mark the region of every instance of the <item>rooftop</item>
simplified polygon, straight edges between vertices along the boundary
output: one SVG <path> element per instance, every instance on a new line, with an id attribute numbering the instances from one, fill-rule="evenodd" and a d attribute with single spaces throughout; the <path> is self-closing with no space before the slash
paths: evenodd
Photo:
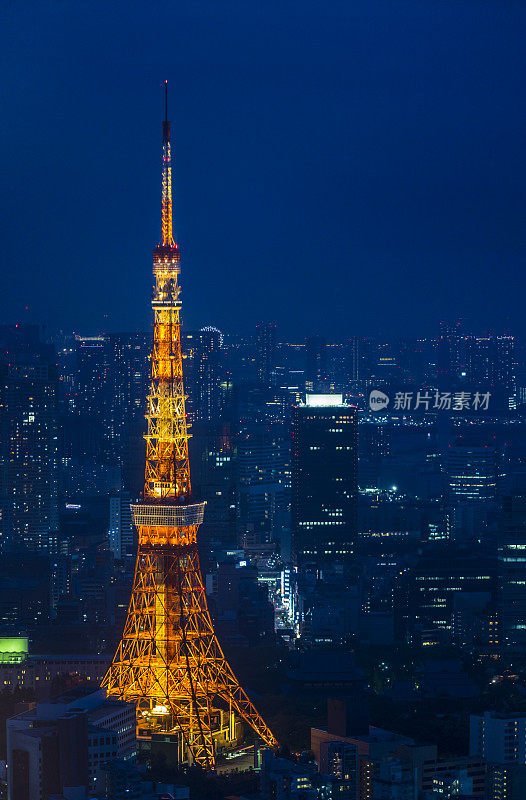
<path id="1" fill-rule="evenodd" d="M 344 406 L 342 394 L 307 394 L 305 405 L 312 408 L 321 407 L 333 407 Z"/>

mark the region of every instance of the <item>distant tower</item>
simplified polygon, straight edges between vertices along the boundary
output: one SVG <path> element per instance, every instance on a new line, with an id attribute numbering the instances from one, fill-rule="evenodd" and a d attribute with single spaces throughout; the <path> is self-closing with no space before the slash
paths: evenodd
<path id="1" fill-rule="evenodd" d="M 230 742 L 236 737 L 235 712 L 269 745 L 276 746 L 276 740 L 237 681 L 224 656 L 213 629 L 200 570 L 196 536 L 203 517 L 205 503 L 192 503 L 188 450 L 188 438 L 183 383 L 180 326 L 180 252 L 172 233 L 170 125 L 166 114 L 163 126 L 162 213 L 162 238 L 153 255 L 154 288 L 152 304 L 154 313 L 154 336 L 147 419 L 148 423 L 144 500 L 131 507 L 139 538 L 135 577 L 123 636 L 112 664 L 103 682 L 109 694 L 137 704 L 138 731 L 142 739 L 158 732 L 173 735 L 178 743 L 179 759 L 197 763 L 210 771 L 215 766 L 215 741 Z"/>

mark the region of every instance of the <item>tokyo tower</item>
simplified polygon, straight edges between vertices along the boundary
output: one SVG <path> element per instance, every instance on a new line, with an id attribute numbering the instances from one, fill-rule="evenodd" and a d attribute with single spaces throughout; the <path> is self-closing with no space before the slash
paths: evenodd
<path id="1" fill-rule="evenodd" d="M 224 655 L 214 632 L 201 575 L 196 538 L 203 517 L 205 503 L 192 502 L 180 335 L 180 250 L 173 237 L 170 124 L 167 113 L 167 85 L 166 81 L 162 160 L 162 235 L 160 243 L 153 251 L 153 299 L 154 329 L 147 419 L 145 480 L 143 500 L 132 506 L 133 519 L 138 531 L 138 550 L 132 592 L 122 638 L 111 666 L 102 683 L 109 695 L 137 704 L 138 735 L 147 738 L 158 731 L 178 734 L 179 758 L 212 771 L 215 766 L 215 749 L 218 742 L 228 745 L 236 737 L 236 718 L 246 722 L 268 746 L 277 746 L 275 738 L 238 682 Z"/>

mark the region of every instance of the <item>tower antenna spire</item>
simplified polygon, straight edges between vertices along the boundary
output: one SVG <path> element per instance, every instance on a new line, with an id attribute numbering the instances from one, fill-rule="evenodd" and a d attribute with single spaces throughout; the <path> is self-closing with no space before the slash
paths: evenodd
<path id="1" fill-rule="evenodd" d="M 168 247 L 175 247 L 173 234 L 172 187 L 171 143 L 170 123 L 168 119 L 168 82 L 166 79 L 164 83 L 165 91 L 165 118 L 162 125 L 163 131 L 162 179 L 162 227 L 161 246 Z"/>

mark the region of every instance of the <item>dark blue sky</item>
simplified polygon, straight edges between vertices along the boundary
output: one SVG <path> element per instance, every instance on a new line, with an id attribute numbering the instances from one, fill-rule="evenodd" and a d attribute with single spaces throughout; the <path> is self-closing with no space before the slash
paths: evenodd
<path id="1" fill-rule="evenodd" d="M 226 330 L 252 330 L 260 319 L 276 319 L 283 335 L 296 340 L 316 331 L 332 338 L 379 332 L 402 335 L 434 332 L 439 319 L 464 316 L 475 330 L 507 330 L 524 335 L 525 204 L 526 4 L 521 0 L 308 0 L 124 2 L 66 0 L 5 0 L 0 9 L 2 195 L 0 214 L 3 270 L 1 279 L 2 321 L 29 319 L 83 333 L 148 327 L 152 248 L 159 240 L 160 148 L 163 78 L 169 78 L 171 114 L 176 134 L 175 198 L 177 233 L 183 252 L 183 307 L 186 327 L 214 324 Z"/>

